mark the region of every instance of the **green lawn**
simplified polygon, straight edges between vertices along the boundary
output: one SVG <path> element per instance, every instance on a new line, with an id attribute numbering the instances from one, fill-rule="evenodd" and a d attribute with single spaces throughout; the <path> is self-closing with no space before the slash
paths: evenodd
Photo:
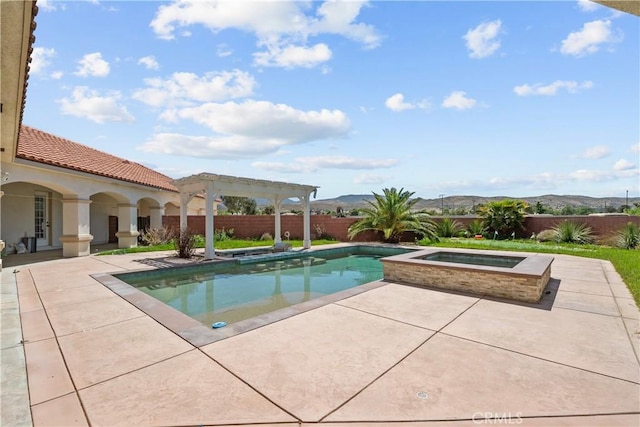
<path id="1" fill-rule="evenodd" d="M 543 243 L 527 240 L 482 240 L 451 238 L 443 238 L 438 243 L 419 241 L 419 245 L 430 246 L 461 248 L 482 249 L 562 254 L 609 260 L 614 266 L 630 290 L 638 306 L 640 306 L 640 250 L 631 250 L 595 245 L 566 244 L 552 243 Z"/>

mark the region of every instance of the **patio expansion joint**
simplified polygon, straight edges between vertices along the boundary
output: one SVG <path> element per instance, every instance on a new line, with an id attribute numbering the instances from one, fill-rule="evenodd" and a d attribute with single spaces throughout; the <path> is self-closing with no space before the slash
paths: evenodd
<path id="1" fill-rule="evenodd" d="M 507 348 L 459 336 L 444 332 L 437 332 L 447 336 L 481 345 L 498 349 L 527 357 L 562 366 L 582 371 L 601 376 L 636 385 L 640 385 L 640 382 L 638 382 L 602 373 L 579 367 L 556 361 L 537 356 Z"/>
<path id="2" fill-rule="evenodd" d="M 196 350 L 203 354 L 239 381 L 248 387 L 253 391 L 262 397 L 267 401 L 287 414 L 296 420 L 297 420 L 297 425 L 301 425 L 304 421 L 288 410 L 275 402 L 266 395 L 252 385 L 223 364 L 210 355 L 205 352 L 199 347 L 197 347 Z"/>
<path id="3" fill-rule="evenodd" d="M 57 349 L 61 356 L 67 374 L 76 394 L 78 389 L 72 376 L 66 359 L 59 342 L 58 337 L 54 329 L 45 306 L 43 303 L 37 284 L 30 268 L 28 270 L 29 274 L 34 285 L 34 288 L 43 310 L 48 323 L 53 333 L 53 338 L 55 341 Z M 81 400 L 79 399 L 83 414 L 88 423 L 89 418 L 85 408 Z M 48 400 L 49 401 L 71 394 L 70 392 L 65 394 Z M 29 389 L 29 405 L 32 409 L 31 400 L 31 392 Z M 29 377 L 28 370 L 26 370 L 27 381 Z M 33 409 L 31 415 L 33 420 Z"/>
<path id="4" fill-rule="evenodd" d="M 391 366 L 355 393 L 348 399 L 343 402 L 335 408 L 320 418 L 320 424 L 328 417 L 346 405 L 362 393 L 373 384 L 379 380 L 397 366 L 412 355 L 434 337 L 441 333 L 442 330 L 457 319 L 466 312 L 476 305 L 482 298 L 480 297 L 468 307 L 462 311 L 450 321 L 437 330 L 430 336 L 422 342 Z M 340 306 L 371 315 L 400 323 L 410 326 L 417 327 L 424 330 L 433 331 L 433 330 L 415 325 L 405 322 L 371 313 L 360 309 L 340 305 Z"/>

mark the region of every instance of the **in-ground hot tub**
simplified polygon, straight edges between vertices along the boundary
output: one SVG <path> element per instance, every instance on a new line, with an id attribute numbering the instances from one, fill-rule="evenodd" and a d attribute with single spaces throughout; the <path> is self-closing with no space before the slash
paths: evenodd
<path id="1" fill-rule="evenodd" d="M 381 259 L 385 280 L 458 291 L 528 302 L 538 302 L 550 278 L 550 269 L 554 257 L 537 254 L 516 254 L 509 252 L 458 249 L 430 248 L 427 249 Z"/>

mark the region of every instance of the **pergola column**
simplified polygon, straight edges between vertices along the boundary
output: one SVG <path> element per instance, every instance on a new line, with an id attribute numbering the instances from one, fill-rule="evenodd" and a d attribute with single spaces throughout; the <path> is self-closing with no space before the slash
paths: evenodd
<path id="1" fill-rule="evenodd" d="M 162 222 L 162 218 L 165 212 L 165 208 L 163 206 L 159 206 L 155 207 L 153 206 L 149 208 L 150 220 L 150 227 L 154 229 L 161 229 L 163 226 Z"/>
<path id="2" fill-rule="evenodd" d="M 205 196 L 206 200 L 205 204 L 206 208 L 205 235 L 205 248 L 204 259 L 212 259 L 215 257 L 214 234 L 214 210 L 215 197 L 214 186 L 212 182 L 208 182 Z"/>
<path id="3" fill-rule="evenodd" d="M 182 233 L 183 230 L 187 230 L 188 226 L 188 203 L 193 199 L 194 195 L 192 193 L 184 192 L 180 192 L 180 232 Z"/>
<path id="4" fill-rule="evenodd" d="M 303 203 L 303 211 L 304 215 L 303 220 L 303 248 L 308 250 L 311 246 L 310 231 L 310 194 L 307 194 L 303 197 L 300 198 Z"/>
<path id="5" fill-rule="evenodd" d="M 281 236 L 281 206 L 282 200 L 276 197 L 274 200 L 274 216 L 275 224 L 274 243 L 279 243 L 282 241 Z"/>
<path id="6" fill-rule="evenodd" d="M 137 205 L 126 203 L 118 204 L 118 231 L 116 235 L 118 238 L 118 248 L 131 248 L 137 246 L 137 239 L 140 233 L 137 229 Z"/>
<path id="7" fill-rule="evenodd" d="M 62 199 L 62 236 L 59 238 L 63 246 L 63 257 L 71 257 L 86 256 L 90 254 L 90 242 L 94 239 L 90 232 L 90 210 L 89 206 L 92 200 L 84 199 Z"/>

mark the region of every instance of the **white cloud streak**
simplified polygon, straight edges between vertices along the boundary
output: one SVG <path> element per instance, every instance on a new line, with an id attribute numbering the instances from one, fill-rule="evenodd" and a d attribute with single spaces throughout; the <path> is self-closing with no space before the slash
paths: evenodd
<path id="1" fill-rule="evenodd" d="M 220 103 L 206 103 L 196 107 L 169 110 L 162 114 L 162 118 L 173 121 L 188 120 L 211 129 L 215 135 L 207 136 L 190 136 L 171 133 L 156 134 L 140 148 L 145 151 L 199 157 L 221 158 L 254 157 L 263 154 L 274 153 L 285 146 L 305 143 L 317 140 L 346 137 L 350 130 L 350 123 L 346 115 L 338 110 L 302 111 L 283 104 L 274 104 L 269 102 L 248 100 L 241 103 L 232 102 Z"/>
<path id="2" fill-rule="evenodd" d="M 97 52 L 84 55 L 82 59 L 78 61 L 78 66 L 77 70 L 74 74 L 78 76 L 85 77 L 91 76 L 96 77 L 104 77 L 108 75 L 110 71 L 110 67 L 108 62 L 102 59 L 102 56 L 100 52 Z"/>
<path id="3" fill-rule="evenodd" d="M 584 12 L 591 12 L 596 10 L 600 7 L 599 6 L 598 4 L 592 1 L 588 0 L 578 0 L 577 3 L 579 9 Z"/>
<path id="4" fill-rule="evenodd" d="M 584 89 L 591 89 L 593 86 L 593 82 L 589 81 L 584 81 L 581 83 L 574 81 L 567 81 L 557 80 L 550 84 L 545 85 L 538 83 L 532 85 L 526 84 L 514 87 L 514 92 L 519 96 L 530 96 L 534 95 L 553 96 L 557 94 L 560 89 L 565 89 L 568 93 L 573 94 L 577 93 Z"/>
<path id="5" fill-rule="evenodd" d="M 154 56 L 150 55 L 148 56 L 142 57 L 138 60 L 138 64 L 141 64 L 145 66 L 145 68 L 152 70 L 156 70 L 160 68 L 159 64 Z"/>
<path id="6" fill-rule="evenodd" d="M 32 60 L 30 66 L 30 72 L 33 74 L 37 74 L 41 72 L 51 63 L 49 59 L 53 58 L 56 54 L 55 48 L 35 47 L 34 48 L 31 56 Z"/>
<path id="7" fill-rule="evenodd" d="M 584 24 L 581 30 L 570 33 L 565 40 L 562 41 L 562 45 L 560 50 L 562 54 L 575 56 L 576 57 L 581 57 L 595 53 L 599 51 L 601 46 L 605 44 L 611 44 L 616 43 L 622 40 L 622 35 L 614 36 L 611 30 L 611 20 L 595 20 Z"/>
<path id="8" fill-rule="evenodd" d="M 154 78 L 144 79 L 145 84 L 149 87 L 135 90 L 132 97 L 137 100 L 151 106 L 160 107 L 190 106 L 197 102 L 221 101 L 231 99 L 246 97 L 252 95 L 256 84 L 255 79 L 248 73 L 238 70 L 219 72 L 208 72 L 201 76 L 192 73 L 182 72 L 173 74 L 167 79 Z"/>
<path id="9" fill-rule="evenodd" d="M 636 168 L 636 164 L 633 163 L 625 159 L 620 159 L 614 164 L 613 169 L 616 171 L 624 171 L 631 170 Z"/>
<path id="10" fill-rule="evenodd" d="M 387 168 L 395 166 L 398 163 L 396 159 L 372 159 L 343 156 L 318 156 L 314 157 L 299 157 L 290 162 L 253 162 L 252 166 L 259 169 L 271 171 L 295 173 L 306 172 L 314 172 L 323 169 L 338 169 L 351 170 L 372 169 Z"/>
<path id="11" fill-rule="evenodd" d="M 474 99 L 466 97 L 466 92 L 462 91 L 454 91 L 444 99 L 442 103 L 442 107 L 447 108 L 451 108 L 455 109 L 462 110 L 473 108 L 477 105 L 477 101 Z"/>
<path id="12" fill-rule="evenodd" d="M 490 56 L 496 52 L 501 46 L 499 38 L 502 24 L 500 20 L 494 20 L 494 21 L 482 23 L 467 32 L 463 37 L 466 42 L 466 47 L 468 48 L 470 57 L 480 59 Z"/>
<path id="13" fill-rule="evenodd" d="M 308 38 L 321 34 L 333 34 L 342 36 L 360 43 L 367 48 L 377 47 L 381 39 L 374 27 L 357 21 L 360 10 L 369 3 L 361 0 L 351 1 L 324 1 L 314 10 L 315 3 L 293 1 L 259 2 L 229 1 L 206 1 L 177 0 L 170 4 L 159 7 L 155 17 L 150 25 L 158 37 L 164 39 L 173 39 L 177 30 L 186 28 L 193 25 L 202 25 L 215 32 L 233 28 L 255 34 L 258 47 L 267 49 L 254 54 L 255 63 L 260 66 L 281 67 L 289 68 L 298 66 L 310 68 L 327 61 L 331 58 L 331 49 L 323 43 L 307 47 Z"/>
<path id="14" fill-rule="evenodd" d="M 608 147 L 604 145 L 597 146 L 591 147 L 585 150 L 579 157 L 591 159 L 601 159 L 608 156 L 611 153 Z"/>
<path id="15" fill-rule="evenodd" d="M 97 123 L 114 122 L 134 122 L 134 117 L 127 110 L 125 106 L 119 104 L 121 97 L 120 92 L 116 91 L 109 92 L 103 95 L 96 91 L 82 86 L 74 88 L 70 98 L 63 98 L 58 101 L 61 106 L 61 110 L 63 114 L 87 119 Z"/>

